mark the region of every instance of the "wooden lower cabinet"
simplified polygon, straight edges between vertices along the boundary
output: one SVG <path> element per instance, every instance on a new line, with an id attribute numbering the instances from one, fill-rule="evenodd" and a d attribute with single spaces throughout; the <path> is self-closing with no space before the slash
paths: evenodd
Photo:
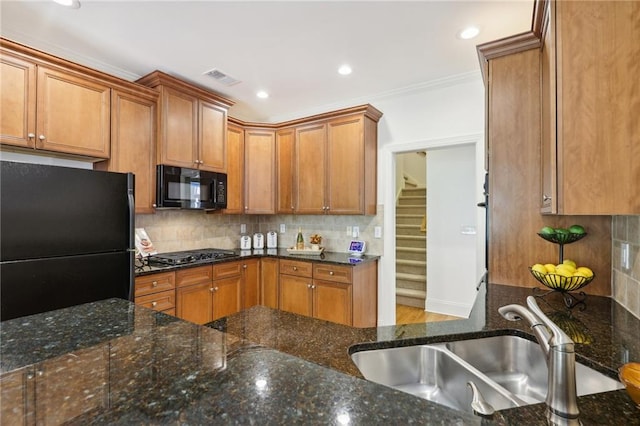
<path id="1" fill-rule="evenodd" d="M 240 311 L 242 307 L 242 264 L 238 262 L 230 262 L 217 265 L 191 268 L 176 271 L 176 315 L 180 318 L 199 324 L 204 324 L 211 321 Z"/>
<path id="2" fill-rule="evenodd" d="M 248 259 L 242 262 L 242 288 L 243 292 L 242 303 L 242 309 L 246 309 L 260 304 L 260 259 L 256 258 L 252 259 Z"/>
<path id="3" fill-rule="evenodd" d="M 260 268 L 260 304 L 267 307 L 277 309 L 279 308 L 278 300 L 279 280 L 279 260 L 276 258 L 262 258 Z"/>
<path id="4" fill-rule="evenodd" d="M 135 297 L 134 302 L 139 305 L 152 309 L 166 313 L 170 315 L 175 315 L 176 302 L 175 281 L 175 272 L 168 272 L 136 277 L 135 280 Z"/>
<path id="5" fill-rule="evenodd" d="M 345 266 L 329 264 L 318 262 L 306 262 L 286 260 L 280 260 L 279 308 L 286 311 L 342 324 L 358 327 L 371 327 L 377 325 L 377 262 L 369 262 L 356 266 Z"/>

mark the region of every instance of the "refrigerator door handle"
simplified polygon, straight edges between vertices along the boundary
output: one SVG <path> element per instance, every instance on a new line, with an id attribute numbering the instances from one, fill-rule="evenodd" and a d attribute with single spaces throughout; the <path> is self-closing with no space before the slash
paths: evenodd
<path id="1" fill-rule="evenodd" d="M 129 252 L 129 291 L 128 300 L 133 301 L 134 291 L 134 286 L 135 246 L 135 238 L 134 234 L 135 222 L 135 175 L 132 173 L 127 173 L 128 200 L 129 222 L 129 242 L 127 251 Z"/>

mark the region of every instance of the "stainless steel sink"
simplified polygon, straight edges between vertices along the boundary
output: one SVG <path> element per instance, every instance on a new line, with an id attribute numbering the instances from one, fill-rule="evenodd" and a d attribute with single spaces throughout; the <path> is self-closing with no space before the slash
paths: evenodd
<path id="1" fill-rule="evenodd" d="M 486 401 L 497 410 L 544 402 L 547 389 L 547 366 L 541 349 L 537 343 L 515 336 L 498 336 L 485 338 L 427 345 L 421 345 L 356 352 L 350 356 L 366 379 L 463 411 L 471 412 L 472 393 L 467 386 L 467 381 L 473 381 Z M 577 362 L 576 364 L 577 392 L 579 396 L 623 388 L 621 383 Z"/>

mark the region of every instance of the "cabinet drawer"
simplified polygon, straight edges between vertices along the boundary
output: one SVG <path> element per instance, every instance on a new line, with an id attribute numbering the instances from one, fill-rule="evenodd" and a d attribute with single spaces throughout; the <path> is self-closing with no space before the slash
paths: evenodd
<path id="1" fill-rule="evenodd" d="M 168 272 L 166 273 L 162 273 L 139 277 L 135 278 L 135 297 L 141 296 L 168 290 L 173 290 L 175 287 L 175 276 L 174 272 Z"/>
<path id="2" fill-rule="evenodd" d="M 322 264 L 314 263 L 313 268 L 313 275 L 314 279 L 330 281 L 350 284 L 352 281 L 352 267 L 346 266 L 340 266 L 328 264 Z"/>
<path id="3" fill-rule="evenodd" d="M 135 298 L 135 304 L 158 311 L 163 311 L 175 308 L 175 290 L 169 290 L 163 292 L 147 295 Z"/>
<path id="4" fill-rule="evenodd" d="M 176 287 L 182 287 L 197 284 L 208 282 L 212 281 L 212 266 L 204 266 L 202 267 L 190 268 L 182 270 L 176 271 Z"/>
<path id="5" fill-rule="evenodd" d="M 213 278 L 214 280 L 232 277 L 241 275 L 242 267 L 242 262 L 228 262 L 226 263 L 218 264 L 213 267 Z"/>
<path id="6" fill-rule="evenodd" d="M 311 277 L 313 269 L 311 262 L 298 261 L 288 260 L 280 260 L 280 273 L 285 274 L 298 276 L 305 277 Z"/>

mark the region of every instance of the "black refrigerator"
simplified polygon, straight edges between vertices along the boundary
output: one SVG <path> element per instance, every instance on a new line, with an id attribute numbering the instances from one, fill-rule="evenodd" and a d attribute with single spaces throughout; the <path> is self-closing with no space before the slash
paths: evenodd
<path id="1" fill-rule="evenodd" d="M 134 175 L 52 166 L 1 161 L 0 169 L 0 321 L 114 297 L 132 300 L 134 272 Z"/>

